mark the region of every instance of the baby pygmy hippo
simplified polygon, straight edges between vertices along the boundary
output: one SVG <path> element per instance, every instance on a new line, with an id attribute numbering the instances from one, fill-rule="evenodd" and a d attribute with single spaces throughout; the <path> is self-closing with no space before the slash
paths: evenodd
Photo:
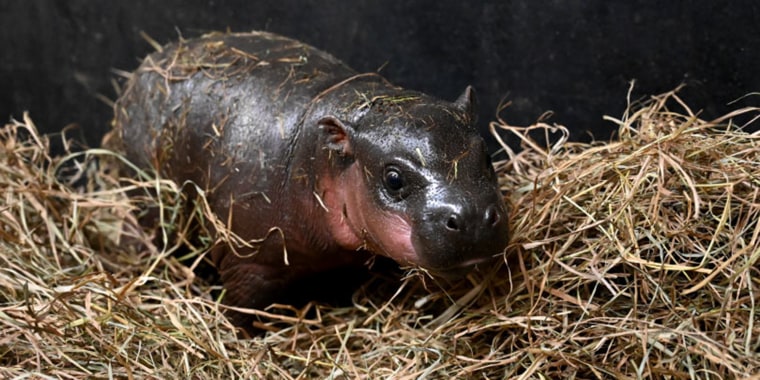
<path id="1" fill-rule="evenodd" d="M 226 290 L 225 303 L 243 307 L 266 307 L 296 280 L 318 272 L 365 261 L 370 253 L 389 257 L 403 265 L 419 266 L 436 275 L 459 275 L 503 252 L 508 240 L 507 214 L 486 146 L 473 125 L 475 117 L 473 93 L 469 86 L 454 103 L 392 85 L 377 73 L 358 74 L 333 56 L 297 41 L 266 32 L 214 34 L 172 44 L 148 56 L 133 75 L 115 107 L 115 128 L 129 159 L 180 183 L 191 181 L 205 192 L 213 212 L 237 235 L 254 243 L 250 248 L 220 244 L 210 254 Z"/>

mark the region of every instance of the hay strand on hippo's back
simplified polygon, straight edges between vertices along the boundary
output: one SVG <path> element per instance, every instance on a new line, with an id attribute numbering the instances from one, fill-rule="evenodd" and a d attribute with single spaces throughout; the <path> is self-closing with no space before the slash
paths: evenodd
<path id="1" fill-rule="evenodd" d="M 100 167 L 79 155 L 80 168 L 96 168 L 85 185 L 72 186 L 55 179 L 56 168 L 75 159 L 49 158 L 45 138 L 36 134 L 30 120 L 4 127 L 1 182 L 8 190 L 0 202 L 2 244 L 0 278 L 0 354 L 2 378 L 31 372 L 56 377 L 332 378 L 740 378 L 760 371 L 760 322 L 757 315 L 760 199 L 760 136 L 739 132 L 729 117 L 712 123 L 698 119 L 672 92 L 633 107 L 619 121 L 621 141 L 595 144 L 562 143 L 546 148 L 529 137 L 529 131 L 562 132 L 562 128 L 539 123 L 527 129 L 492 123 L 502 135 L 512 134 L 523 141 L 526 149 L 496 164 L 501 185 L 511 195 L 513 239 L 506 263 L 445 286 L 424 275 L 411 275 L 400 281 L 379 273 L 354 294 L 352 307 L 307 306 L 297 309 L 283 305 L 257 312 L 266 335 L 238 341 L 206 285 L 170 255 L 175 245 L 161 252 L 137 226 L 132 211 L 148 205 L 161 206 L 168 221 L 182 203 L 175 185 L 165 181 L 114 179 L 114 173 L 105 173 L 102 157 L 117 157 L 95 150 L 88 157 L 100 156 Z M 153 189 L 160 197 L 126 197 L 127 189 Z M 182 219 L 171 225 L 180 240 L 190 240 Z M 731 114 L 757 115 L 757 110 L 744 109 Z M 202 246 L 190 254 L 203 255 Z"/>

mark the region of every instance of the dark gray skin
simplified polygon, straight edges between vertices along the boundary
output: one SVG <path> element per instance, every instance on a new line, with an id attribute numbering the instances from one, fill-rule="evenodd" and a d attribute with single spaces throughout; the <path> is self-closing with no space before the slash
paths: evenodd
<path id="1" fill-rule="evenodd" d="M 236 234 L 253 244 L 249 247 L 221 243 L 212 249 L 212 257 L 226 290 L 225 303 L 240 307 L 264 307 L 273 302 L 291 282 L 310 274 L 367 260 L 369 252 L 386 256 L 405 266 L 419 266 L 437 275 L 459 275 L 503 252 L 508 240 L 507 213 L 484 142 L 474 127 L 473 93 L 469 87 L 454 104 L 394 86 L 375 73 L 357 74 L 334 57 L 302 43 L 269 33 L 254 32 L 238 34 L 218 34 L 170 45 L 148 57 L 132 77 L 116 105 L 115 126 L 128 158 L 146 168 L 152 168 L 182 184 L 189 180 L 205 191 L 213 212 Z"/>

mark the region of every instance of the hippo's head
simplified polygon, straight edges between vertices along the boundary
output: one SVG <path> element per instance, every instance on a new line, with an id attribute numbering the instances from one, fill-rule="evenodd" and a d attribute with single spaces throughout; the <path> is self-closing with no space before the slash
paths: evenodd
<path id="1" fill-rule="evenodd" d="M 472 90 L 468 87 L 455 103 L 444 102 L 418 93 L 405 92 L 400 95 L 375 95 L 357 108 L 365 108 L 349 121 L 329 115 L 319 121 L 330 157 L 339 169 L 330 181 L 332 188 L 344 189 L 338 193 L 327 194 L 329 208 L 340 212 L 340 220 L 332 220 L 343 227 L 333 229 L 334 236 L 346 246 L 356 244 L 371 251 L 391 258 L 403 265 L 416 265 L 441 275 L 459 274 L 503 252 L 508 241 L 508 226 L 507 213 L 486 146 L 474 127 L 474 102 Z"/>

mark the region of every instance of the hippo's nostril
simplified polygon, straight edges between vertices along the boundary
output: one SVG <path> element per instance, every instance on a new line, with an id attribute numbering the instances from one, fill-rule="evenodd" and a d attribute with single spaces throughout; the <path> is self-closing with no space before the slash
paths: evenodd
<path id="1" fill-rule="evenodd" d="M 449 218 L 446 223 L 446 228 L 451 231 L 459 231 L 460 227 L 460 223 L 458 215 L 454 214 L 452 214 Z"/>
<path id="2" fill-rule="evenodd" d="M 495 205 L 491 205 L 486 209 L 484 219 L 487 226 L 495 227 L 500 221 L 500 215 Z"/>

